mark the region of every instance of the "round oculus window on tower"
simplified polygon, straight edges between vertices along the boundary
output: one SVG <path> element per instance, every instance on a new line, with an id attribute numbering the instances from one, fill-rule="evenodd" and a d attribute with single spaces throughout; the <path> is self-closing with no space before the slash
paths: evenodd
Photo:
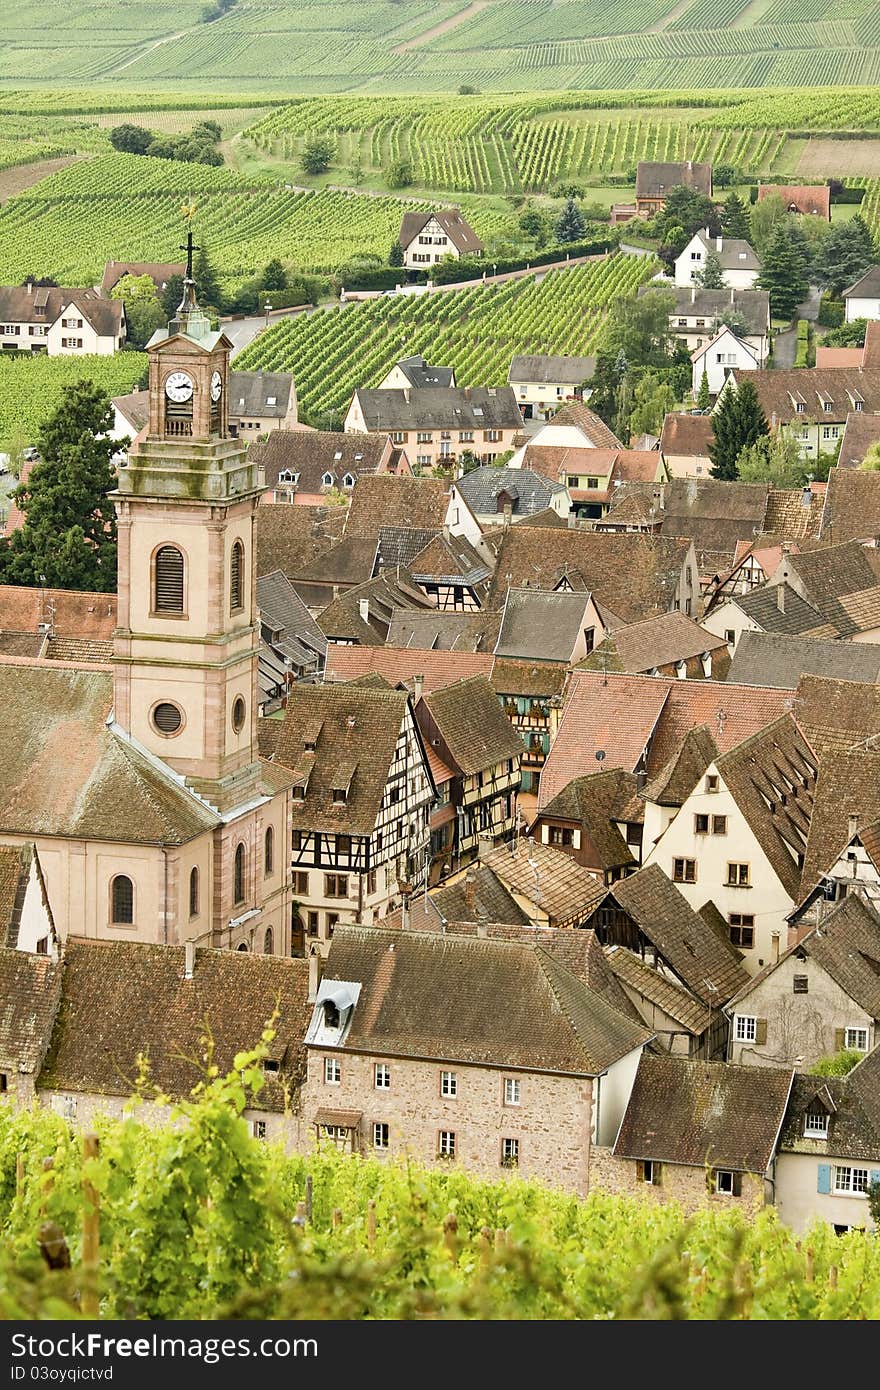
<path id="1" fill-rule="evenodd" d="M 246 708 L 244 699 L 240 696 L 234 699 L 232 710 L 232 725 L 233 729 L 236 734 L 240 733 L 244 727 L 246 715 Z"/>
<path id="2" fill-rule="evenodd" d="M 179 731 L 183 723 L 183 716 L 180 709 L 176 704 L 169 702 L 160 702 L 154 709 L 152 715 L 152 721 L 156 730 L 165 736 L 172 736 Z"/>

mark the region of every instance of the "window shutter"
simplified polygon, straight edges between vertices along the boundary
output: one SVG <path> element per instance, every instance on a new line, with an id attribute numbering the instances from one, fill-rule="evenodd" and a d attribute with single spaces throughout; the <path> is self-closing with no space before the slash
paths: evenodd
<path id="1" fill-rule="evenodd" d="M 742 1174 L 736 1171 L 732 1176 L 732 1195 L 739 1197 L 742 1192 Z"/>
<path id="2" fill-rule="evenodd" d="M 821 1194 L 830 1194 L 831 1188 L 831 1164 L 819 1164 L 817 1170 L 817 1192 Z"/>
<path id="3" fill-rule="evenodd" d="M 236 541 L 232 546 L 230 566 L 230 607 L 233 612 L 243 607 L 243 569 L 244 557 L 243 548 L 240 542 Z"/>
<path id="4" fill-rule="evenodd" d="M 657 1186 L 662 1185 L 662 1164 L 655 1161 L 653 1165 L 653 1184 Z"/>
<path id="5" fill-rule="evenodd" d="M 842 1027 L 838 1029 L 835 1029 L 835 1044 L 834 1042 L 835 1051 L 839 1051 L 843 1049 L 845 1045 L 845 1031 Z"/>
<path id="6" fill-rule="evenodd" d="M 756 1021 L 756 1035 L 755 1040 L 757 1045 L 766 1044 L 767 1040 L 767 1020 L 759 1018 Z"/>
<path id="7" fill-rule="evenodd" d="M 880 1184 L 880 1170 L 871 1170 L 869 1174 L 869 1185 Z"/>
<path id="8" fill-rule="evenodd" d="M 184 612 L 184 563 L 182 554 L 175 546 L 164 546 L 156 553 L 155 564 L 155 612 Z"/>
<path id="9" fill-rule="evenodd" d="M 644 1162 L 641 1160 L 636 1160 L 636 1179 L 640 1182 L 644 1182 L 645 1176 L 645 1171 Z"/>

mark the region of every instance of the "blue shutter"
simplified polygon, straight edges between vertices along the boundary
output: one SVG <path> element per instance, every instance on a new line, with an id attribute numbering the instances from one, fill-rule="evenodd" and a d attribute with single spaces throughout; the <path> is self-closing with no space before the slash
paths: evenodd
<path id="1" fill-rule="evenodd" d="M 818 1171 L 817 1192 L 821 1194 L 830 1194 L 831 1188 L 831 1164 L 818 1164 Z"/>
<path id="2" fill-rule="evenodd" d="M 870 1173 L 870 1179 L 869 1177 L 870 1184 L 880 1184 L 880 1170 L 872 1170 Z"/>

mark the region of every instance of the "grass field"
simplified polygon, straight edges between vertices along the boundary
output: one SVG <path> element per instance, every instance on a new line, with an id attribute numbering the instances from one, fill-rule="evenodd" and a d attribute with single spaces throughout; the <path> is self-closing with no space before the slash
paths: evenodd
<path id="1" fill-rule="evenodd" d="M 666 87 L 698 91 L 736 86 L 747 88 L 869 83 L 880 81 L 880 9 L 874 0 L 695 0 L 684 6 L 676 0 L 508 0 L 488 0 L 478 5 L 465 0 L 372 0 L 367 6 L 348 0 L 237 0 L 222 17 L 206 23 L 203 0 L 5 0 L 0 48 L 0 83 L 65 81 L 137 84 L 150 89 L 185 80 L 287 93 L 370 91 L 448 92 L 467 82 L 486 92 L 560 89 L 593 90 Z"/>

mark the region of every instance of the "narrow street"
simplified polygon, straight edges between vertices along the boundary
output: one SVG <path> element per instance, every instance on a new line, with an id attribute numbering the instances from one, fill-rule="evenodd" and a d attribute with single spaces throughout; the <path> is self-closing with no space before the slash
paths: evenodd
<path id="1" fill-rule="evenodd" d="M 811 286 L 807 298 L 797 309 L 794 322 L 790 328 L 778 334 L 773 341 L 773 353 L 769 364 L 776 369 L 788 369 L 794 367 L 797 348 L 797 320 L 803 318 L 815 322 L 818 316 L 820 296 L 819 287 Z"/>

